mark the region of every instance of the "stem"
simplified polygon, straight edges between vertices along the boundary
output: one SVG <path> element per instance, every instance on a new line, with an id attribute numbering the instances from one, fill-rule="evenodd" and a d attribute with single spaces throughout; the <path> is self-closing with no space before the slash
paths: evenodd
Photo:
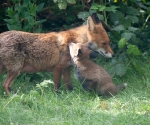
<path id="1" fill-rule="evenodd" d="M 104 18 L 106 25 L 107 23 L 106 11 L 104 9 Z M 106 6 L 106 0 L 104 1 L 105 3 L 104 2 L 105 6 Z"/>
<path id="2" fill-rule="evenodd" d="M 144 24 L 143 25 L 142 29 L 144 29 L 147 23 L 149 18 L 150 18 L 150 15 L 148 15 L 146 19 Z"/>
<path id="3" fill-rule="evenodd" d="M 15 94 L 4 106 L 0 112 L 2 112 L 7 106 L 16 96 L 20 90 L 21 88 L 20 86 L 19 88 Z"/>

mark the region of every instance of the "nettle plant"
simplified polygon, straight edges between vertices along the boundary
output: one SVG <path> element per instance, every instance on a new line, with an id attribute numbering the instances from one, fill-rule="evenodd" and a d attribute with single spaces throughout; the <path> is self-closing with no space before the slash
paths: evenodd
<path id="1" fill-rule="evenodd" d="M 37 14 L 40 10 L 41 11 L 44 5 L 44 3 L 42 3 L 38 5 L 36 5 L 36 0 L 12 0 L 14 6 L 10 7 L 8 7 L 7 12 L 6 10 L 8 19 L 3 19 L 6 21 L 8 29 L 11 30 L 18 30 L 30 32 L 41 32 L 42 30 L 42 23 L 46 21 L 45 19 L 39 20 Z"/>
<path id="2" fill-rule="evenodd" d="M 131 59 L 134 57 L 142 55 L 145 51 L 146 53 L 150 52 L 150 22 L 149 24 L 148 20 L 150 17 L 150 6 L 149 8 L 150 2 L 144 2 L 141 0 L 134 0 L 136 1 L 131 0 L 122 2 L 108 2 L 101 0 L 101 4 L 95 3 L 92 4 L 89 11 L 80 12 L 78 15 L 79 18 L 86 20 L 86 19 L 91 13 L 96 12 L 99 18 L 102 22 L 108 31 L 109 36 L 112 42 L 112 47 L 114 51 L 115 55 L 116 56 L 112 58 L 110 62 L 109 72 L 112 76 L 116 75 L 123 76 L 126 72 L 126 66 L 130 64 L 136 69 L 134 70 L 141 71 L 141 69 L 139 65 L 134 63 L 135 62 Z"/>

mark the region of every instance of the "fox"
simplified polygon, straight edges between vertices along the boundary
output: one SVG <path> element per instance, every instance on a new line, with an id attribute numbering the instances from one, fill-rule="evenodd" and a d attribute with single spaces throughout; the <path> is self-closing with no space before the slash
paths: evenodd
<path id="1" fill-rule="evenodd" d="M 111 58 L 113 54 L 110 44 L 109 38 L 101 22 L 97 21 L 97 17 L 94 13 L 87 18 L 87 24 L 74 28 L 64 31 L 57 32 L 41 33 L 32 33 L 21 31 L 17 31 L 13 30 L 4 32 L 0 34 L 0 72 L 7 71 L 7 76 L 3 83 L 3 87 L 6 94 L 8 94 L 13 81 L 17 76 L 17 75 L 21 73 L 28 72 L 34 73 L 42 71 L 49 72 L 53 72 L 54 91 L 57 91 L 60 86 L 60 80 L 62 76 L 67 90 L 72 90 L 72 85 L 70 73 L 71 60 L 68 45 L 71 41 L 75 41 L 77 43 L 81 43 L 86 45 L 89 49 L 99 53 L 103 56 L 107 58 Z"/>
<path id="2" fill-rule="evenodd" d="M 73 43 L 73 42 L 68 44 L 73 65 L 74 65 L 74 74 L 75 76 L 82 85 L 82 87 L 86 90 L 93 91 L 99 95 L 111 96 L 115 95 L 122 89 L 126 88 L 127 84 L 127 83 L 120 84 L 116 86 L 112 81 L 112 80 L 109 74 L 103 68 L 96 64 L 91 60 L 90 61 L 89 54 L 90 56 L 90 51 L 84 44 L 78 43 Z"/>

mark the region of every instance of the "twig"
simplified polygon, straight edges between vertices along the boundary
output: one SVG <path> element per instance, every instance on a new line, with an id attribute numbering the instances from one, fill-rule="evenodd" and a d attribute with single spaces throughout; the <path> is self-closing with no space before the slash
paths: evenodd
<path id="1" fill-rule="evenodd" d="M 19 87 L 19 88 L 15 94 L 4 106 L 0 112 L 2 112 L 7 106 L 15 97 L 18 93 L 20 91 L 21 87 Z"/>

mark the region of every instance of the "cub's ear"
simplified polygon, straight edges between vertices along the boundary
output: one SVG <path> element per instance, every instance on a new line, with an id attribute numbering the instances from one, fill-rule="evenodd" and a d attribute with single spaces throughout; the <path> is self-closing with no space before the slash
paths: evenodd
<path id="1" fill-rule="evenodd" d="M 89 16 L 87 20 L 87 26 L 88 30 L 94 32 L 95 30 L 95 24 L 91 16 Z"/>
<path id="2" fill-rule="evenodd" d="M 82 54 L 82 53 L 81 49 L 77 49 L 77 51 L 76 56 L 80 57 Z"/>
<path id="3" fill-rule="evenodd" d="M 99 24 L 100 22 L 100 21 L 96 13 L 93 13 L 91 16 L 95 24 Z"/>

